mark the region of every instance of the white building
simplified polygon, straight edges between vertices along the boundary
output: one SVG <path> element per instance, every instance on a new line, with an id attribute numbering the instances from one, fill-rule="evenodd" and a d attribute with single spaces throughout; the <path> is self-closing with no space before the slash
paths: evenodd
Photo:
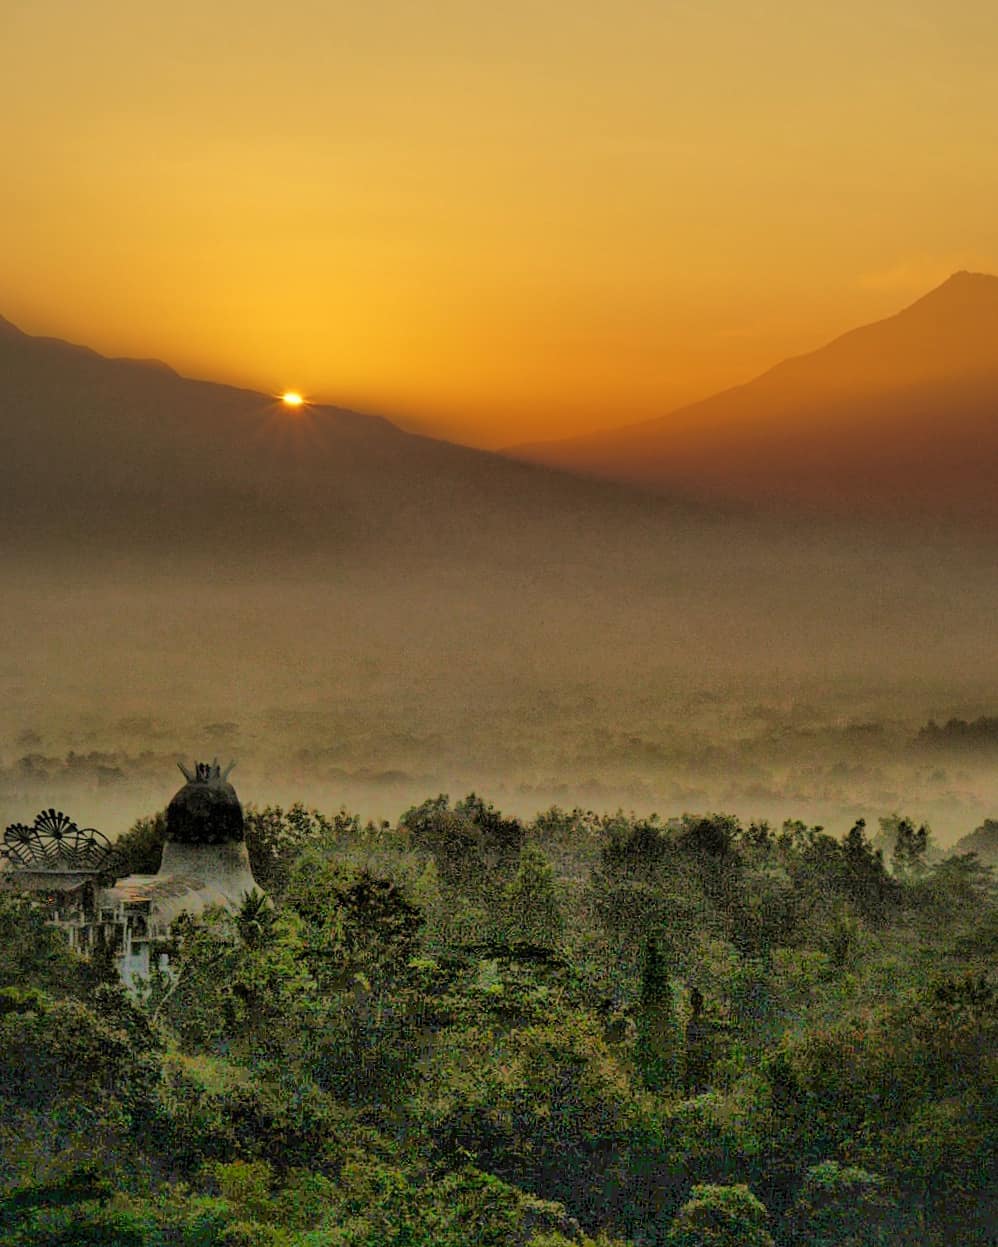
<path id="1" fill-rule="evenodd" d="M 259 890 L 252 874 L 244 834 L 244 818 L 241 804 L 228 778 L 231 766 L 223 773 L 217 763 L 198 763 L 193 772 L 180 765 L 188 781 L 171 800 L 166 810 L 166 839 L 159 871 L 153 875 L 130 875 L 114 880 L 114 850 L 104 835 L 92 829 L 79 829 L 63 814 L 44 810 L 31 826 L 12 824 L 5 833 L 0 885 L 31 895 L 47 908 L 51 921 L 66 932 L 71 947 L 87 955 L 103 944 L 113 950 L 123 980 L 130 986 L 140 977 L 147 978 L 157 956 L 164 966 L 162 947 L 176 918 L 183 912 L 195 916 L 216 905 L 235 913 L 248 893 Z"/>

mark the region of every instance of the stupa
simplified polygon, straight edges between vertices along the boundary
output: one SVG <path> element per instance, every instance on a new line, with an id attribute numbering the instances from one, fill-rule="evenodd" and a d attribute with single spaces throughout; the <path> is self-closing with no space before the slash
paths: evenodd
<path id="1" fill-rule="evenodd" d="M 166 836 L 160 868 L 156 875 L 130 875 L 101 890 L 97 899 L 103 921 L 112 923 L 121 933 L 119 969 L 126 984 L 149 975 L 156 943 L 169 935 L 171 925 L 182 912 L 195 916 L 216 905 L 235 913 L 249 893 L 260 890 L 253 876 L 245 840 L 243 811 L 237 795 L 228 779 L 233 763 L 223 771 L 217 762 L 196 764 L 192 772 L 182 763 L 178 764 L 187 781 L 171 800 L 166 810 Z"/>
<path id="2" fill-rule="evenodd" d="M 169 803 L 166 813 L 166 838 L 158 873 L 115 878 L 116 854 L 106 836 L 92 828 L 79 828 L 67 815 L 54 809 L 43 810 L 31 824 L 9 824 L 0 843 L 0 888 L 28 895 L 46 912 L 48 920 L 64 931 L 72 948 L 86 955 L 101 947 L 113 949 L 122 979 L 130 986 L 149 975 L 155 958 L 162 969 L 168 965 L 167 953 L 160 951 L 175 919 L 183 913 L 197 916 L 213 905 L 235 913 L 249 893 L 260 890 L 253 876 L 245 840 L 243 809 L 228 777 L 234 764 L 222 771 L 216 759 L 213 763 L 197 763 L 193 771 L 178 763 L 187 781 Z"/>

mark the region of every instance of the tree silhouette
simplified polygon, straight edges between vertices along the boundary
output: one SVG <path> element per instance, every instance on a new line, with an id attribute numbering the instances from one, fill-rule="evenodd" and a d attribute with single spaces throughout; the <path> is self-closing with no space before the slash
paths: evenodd
<path id="1" fill-rule="evenodd" d="M 645 1086 L 651 1091 L 663 1091 L 675 1086 L 677 1080 L 679 1051 L 679 1026 L 673 993 L 665 960 L 660 951 L 657 938 L 651 934 L 646 941 L 643 958 L 639 1007 L 636 1022 L 636 1062 Z"/>

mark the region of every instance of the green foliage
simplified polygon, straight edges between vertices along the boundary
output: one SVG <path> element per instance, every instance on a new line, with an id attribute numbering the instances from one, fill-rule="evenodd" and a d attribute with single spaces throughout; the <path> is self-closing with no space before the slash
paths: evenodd
<path id="1" fill-rule="evenodd" d="M 116 1025 L 113 1016 L 102 1017 L 78 1001 L 53 999 L 34 989 L 7 988 L 0 991 L 0 1099 L 5 1105 L 48 1114 L 52 1119 L 99 1106 L 117 1114 L 138 1108 L 149 1096 L 157 1073 L 127 1030 Z"/>
<path id="2" fill-rule="evenodd" d="M 253 875 L 265 892 L 277 898 L 282 895 L 295 862 L 305 850 L 326 850 L 343 837 L 356 835 L 360 829 L 359 819 L 342 809 L 330 818 L 315 809 L 309 809 L 297 801 L 286 810 L 279 806 L 266 806 L 260 809 L 249 804 L 245 811 L 245 837 Z"/>
<path id="3" fill-rule="evenodd" d="M 525 834 L 522 824 L 517 819 L 506 819 L 490 804 L 472 792 L 451 808 L 448 795 L 443 794 L 405 812 L 399 822 L 400 828 L 407 832 L 413 845 L 433 855 L 441 880 L 451 886 L 464 885 L 483 890 L 491 878 L 507 876 L 516 864 Z"/>
<path id="4" fill-rule="evenodd" d="M 479 828 L 489 849 L 503 864 L 513 863 L 523 844 L 525 832 L 519 820 L 506 818 L 490 803 L 472 792 L 456 804 L 455 812 Z"/>
<path id="5" fill-rule="evenodd" d="M 985 818 L 982 823 L 969 834 L 961 839 L 955 847 L 955 851 L 960 854 L 976 853 L 986 864 L 994 865 L 998 864 L 998 819 L 990 818 Z"/>
<path id="6" fill-rule="evenodd" d="M 836 970 L 841 970 L 853 963 L 861 948 L 863 937 L 863 929 L 858 919 L 847 905 L 839 905 L 831 913 L 827 927 L 818 934 L 817 943 L 828 956 L 831 964 Z"/>
<path id="7" fill-rule="evenodd" d="M 600 1194 L 606 1183 L 617 1184 L 630 1110 L 627 1076 L 594 1022 L 576 1014 L 564 1014 L 544 1024 L 528 1025 L 510 1031 L 472 1026 L 453 1033 L 436 1053 L 420 1113 L 438 1149 L 449 1158 L 471 1155 L 477 1165 L 527 1189 L 566 1203 L 577 1215 L 592 1219 L 605 1197 Z"/>
<path id="8" fill-rule="evenodd" d="M 686 851 L 718 860 L 727 859 L 733 854 L 736 842 L 741 832 L 740 822 L 734 815 L 712 814 L 704 816 L 683 815 L 682 828 L 679 838 L 679 845 Z"/>
<path id="9" fill-rule="evenodd" d="M 625 818 L 621 813 L 604 823 L 603 830 L 604 841 L 601 852 L 603 869 L 611 877 L 627 876 L 645 878 L 654 877 L 670 854 L 670 840 L 656 818 L 637 820 Z"/>
<path id="10" fill-rule="evenodd" d="M 859 819 L 851 828 L 843 843 L 844 872 L 839 887 L 860 912 L 873 922 L 883 920 L 886 908 L 895 892 L 884 866 L 882 852 L 875 848 L 865 833 L 865 820 Z"/>
<path id="11" fill-rule="evenodd" d="M 419 1247 L 710 1244 L 940 1247 L 949 1242 L 985 1247 L 995 1219 L 998 1058 L 998 896 L 991 871 L 973 854 L 934 858 L 928 832 L 895 815 L 872 842 L 861 819 L 843 837 L 791 820 L 780 831 L 714 814 L 672 820 L 550 809 L 526 828 L 473 793 L 453 806 L 445 795 L 408 810 L 395 829 L 291 806 L 248 811 L 249 852 L 267 895 L 177 922 L 169 940 L 170 967 L 132 996 L 114 978 L 110 959 L 76 957 L 36 903 L 0 890 L 0 1245 L 82 1242 L 217 1247 Z M 122 841 L 132 870 L 152 870 L 162 828 L 157 817 L 139 821 Z"/>
<path id="12" fill-rule="evenodd" d="M 642 969 L 640 997 L 636 1021 L 635 1061 L 645 1087 L 654 1092 L 668 1091 L 678 1084 L 681 1058 L 681 1037 L 675 1002 L 666 964 L 654 936 L 649 936 L 646 944 Z"/>
<path id="13" fill-rule="evenodd" d="M 45 1209 L 39 1210 L 21 1224 L 0 1235 L 0 1243 L 5 1247 L 152 1247 L 156 1243 L 155 1228 L 147 1219 L 128 1213 L 84 1204 L 70 1211 Z"/>
<path id="14" fill-rule="evenodd" d="M 667 1238 L 668 1247 L 773 1247 L 773 1239 L 766 1228 L 767 1214 L 765 1207 L 744 1184 L 725 1186 L 706 1184 L 694 1186 L 691 1196 L 672 1221 Z"/>
<path id="15" fill-rule="evenodd" d="M 531 945 L 540 949 L 553 950 L 561 943 L 564 927 L 553 872 L 544 854 L 533 846 L 527 846 L 521 851 L 519 869 L 503 894 L 504 934 L 508 942 Z"/>
<path id="16" fill-rule="evenodd" d="M 273 942 L 276 933 L 277 921 L 275 912 L 264 894 L 255 889 L 245 895 L 242 903 L 235 916 L 236 930 L 241 941 L 248 949 L 258 949 Z"/>
<path id="17" fill-rule="evenodd" d="M 880 820 L 881 829 L 885 839 L 893 840 L 891 859 L 892 870 L 895 876 L 904 882 L 921 876 L 926 871 L 926 856 L 930 843 L 930 831 L 926 823 L 916 827 L 911 819 L 894 815 Z"/>
<path id="18" fill-rule="evenodd" d="M 531 1237 L 526 1247 L 628 1247 L 623 1241 L 618 1239 L 612 1239 L 605 1234 L 601 1233 L 594 1239 L 586 1235 L 568 1237 L 558 1232 L 546 1233 L 542 1232 Z"/>
<path id="19" fill-rule="evenodd" d="M 334 1241 L 344 1247 L 475 1247 L 508 1247 L 527 1243 L 535 1233 L 555 1232 L 565 1229 L 574 1237 L 578 1228 L 556 1203 L 540 1200 L 472 1167 L 462 1166 L 438 1179 L 419 1183 L 391 1166 L 350 1163 L 341 1174 L 341 1195 L 346 1222 Z"/>
<path id="20" fill-rule="evenodd" d="M 265 1221 L 274 1216 L 274 1205 L 271 1195 L 271 1189 L 274 1184 L 274 1172 L 266 1161 L 235 1160 L 227 1163 L 216 1162 L 210 1163 L 205 1167 L 205 1174 L 218 1189 L 220 1196 L 236 1213 L 242 1220 Z"/>
<path id="21" fill-rule="evenodd" d="M 118 1163 L 131 1150 L 131 1140 L 153 1121 L 160 1074 L 158 1052 L 149 1044 L 135 1043 L 129 1030 L 106 1009 L 91 1009 L 78 1000 L 53 998 L 35 988 L 0 990 L 0 1158 L 0 1173 L 9 1181 L 56 1186 L 70 1181 L 72 1170 L 92 1170 L 98 1158 L 106 1165 Z"/>
<path id="22" fill-rule="evenodd" d="M 207 1161 L 265 1161 L 280 1174 L 304 1166 L 321 1170 L 337 1167 L 357 1141 L 368 1143 L 368 1131 L 351 1131 L 351 1115 L 301 1075 L 289 1080 L 274 1071 L 267 1077 L 251 1075 L 243 1066 L 218 1059 L 188 1058 L 175 1055 L 164 1058 L 150 1146 L 165 1149 L 179 1171 L 187 1176 L 200 1172 Z"/>
<path id="23" fill-rule="evenodd" d="M 38 1209 L 55 1210 L 90 1202 L 102 1203 L 107 1201 L 112 1193 L 110 1183 L 93 1165 L 77 1167 L 49 1182 L 28 1184 L 8 1192 L 0 1200 L 0 1228 L 7 1230 L 30 1217 Z"/>
<path id="24" fill-rule="evenodd" d="M 843 1166 L 832 1159 L 810 1168 L 805 1175 L 792 1216 L 797 1238 L 813 1247 L 886 1247 L 894 1241 L 896 1220 L 894 1204 L 884 1179 L 856 1166 Z"/>
<path id="25" fill-rule="evenodd" d="M 413 953 L 423 919 L 419 909 L 410 902 L 402 889 L 393 881 L 376 877 L 362 870 L 352 881 L 334 892 L 333 901 L 338 913 L 343 950 L 350 965 L 367 969 L 377 966 L 387 970 L 395 969 L 406 962 Z"/>
<path id="26" fill-rule="evenodd" d="M 0 888 L 0 987 L 32 986 L 55 995 L 79 993 L 84 990 L 89 977 L 85 966 L 70 954 L 64 938 L 45 919 L 44 911 L 27 897 Z"/>
<path id="27" fill-rule="evenodd" d="M 417 1053 L 413 1041 L 424 1007 L 417 988 L 418 975 L 410 975 L 409 964 L 415 954 L 424 919 L 421 910 L 410 901 L 405 889 L 391 879 L 377 877 L 366 869 L 354 870 L 330 861 L 306 857 L 291 874 L 285 901 L 300 921 L 300 954 L 319 990 L 321 1003 L 313 1008 L 307 1059 L 311 1075 L 352 1102 L 393 1095 L 410 1075 Z"/>
<path id="28" fill-rule="evenodd" d="M 197 918 L 182 914 L 175 924 L 169 972 L 154 975 L 150 1000 L 153 1018 L 169 1026 L 186 1049 L 236 1053 L 253 1060 L 271 1060 L 286 1056 L 295 1036 L 282 1022 L 299 1011 L 307 1016 L 311 979 L 303 962 L 301 937 L 293 918 L 272 917 L 263 898 L 250 896 L 236 916 L 212 910 Z"/>
<path id="29" fill-rule="evenodd" d="M 120 877 L 131 874 L 154 874 L 158 872 L 161 863 L 163 847 L 166 840 L 166 815 L 164 810 L 153 815 L 139 818 L 128 831 L 118 838 L 114 846 L 115 873 Z"/>

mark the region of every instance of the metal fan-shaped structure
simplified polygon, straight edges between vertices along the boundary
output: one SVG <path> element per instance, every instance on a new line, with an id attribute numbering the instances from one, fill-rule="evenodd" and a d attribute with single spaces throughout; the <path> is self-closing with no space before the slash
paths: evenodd
<path id="1" fill-rule="evenodd" d="M 217 761 L 181 767 L 187 782 L 167 805 L 162 860 L 156 874 L 125 874 L 126 860 L 108 838 L 94 828 L 81 828 L 65 814 L 53 808 L 42 810 L 31 824 L 11 823 L 0 838 L 0 890 L 27 895 L 67 937 L 70 948 L 87 956 L 111 950 L 123 981 L 130 986 L 147 980 L 155 970 L 168 968 L 168 954 L 162 946 L 181 914 L 195 916 L 216 907 L 238 915 L 246 897 L 259 894 L 248 856 L 243 808 L 227 776 L 233 767 L 223 769 Z M 254 920 L 259 926 L 269 902 L 258 900 Z"/>
<path id="2" fill-rule="evenodd" d="M 99 872 L 111 868 L 113 848 L 109 840 L 94 828 L 80 828 L 63 812 L 50 808 L 39 813 L 31 825 L 15 823 L 6 828 L 0 853 L 14 869 L 60 872 L 74 871 Z"/>

